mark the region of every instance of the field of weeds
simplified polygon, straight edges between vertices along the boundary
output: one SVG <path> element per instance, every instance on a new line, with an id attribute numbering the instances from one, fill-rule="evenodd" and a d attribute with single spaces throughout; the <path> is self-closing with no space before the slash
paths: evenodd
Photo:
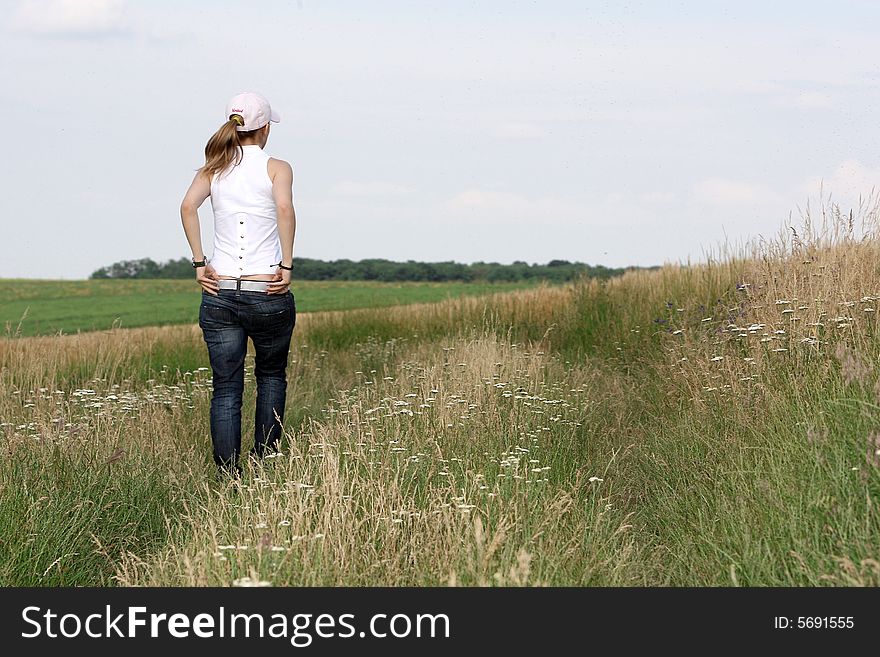
<path id="1" fill-rule="evenodd" d="M 0 425 L 7 453 L 0 467 L 0 583 L 7 585 L 684 585 L 803 586 L 880 584 L 880 340 L 876 326 L 880 300 L 880 212 L 871 202 L 850 216 L 828 202 L 773 238 L 710 256 L 703 264 L 631 272 L 619 278 L 403 307 L 302 315 L 293 335 L 283 453 L 260 464 L 249 464 L 241 482 L 218 483 L 210 457 L 209 412 L 211 378 L 200 330 L 192 325 L 122 329 L 69 336 L 8 338 L 0 342 Z M 243 426 L 253 424 L 253 352 L 248 356 Z"/>

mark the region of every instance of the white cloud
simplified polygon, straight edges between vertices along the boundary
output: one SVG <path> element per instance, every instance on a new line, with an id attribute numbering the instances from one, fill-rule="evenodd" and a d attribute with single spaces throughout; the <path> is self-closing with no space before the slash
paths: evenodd
<path id="1" fill-rule="evenodd" d="M 705 179 L 693 186 L 690 199 L 700 204 L 711 205 L 716 209 L 737 212 L 751 208 L 757 208 L 768 214 L 778 211 L 791 210 L 812 199 L 828 199 L 842 207 L 858 207 L 860 197 L 863 201 L 880 189 L 880 168 L 869 167 L 852 158 L 842 162 L 829 173 L 811 176 L 798 183 L 780 185 L 778 192 L 764 185 L 716 177 Z"/>
<path id="2" fill-rule="evenodd" d="M 833 92 L 825 91 L 813 91 L 801 89 L 805 83 L 801 81 L 781 81 L 777 80 L 763 84 L 757 83 L 748 87 L 743 86 L 738 90 L 764 96 L 771 106 L 785 110 L 792 108 L 803 109 L 826 109 L 838 107 L 843 103 L 847 85 L 837 85 Z M 822 81 L 823 86 L 830 86 L 829 81 Z M 807 84 L 814 84 L 820 82 L 811 80 Z"/>
<path id="3" fill-rule="evenodd" d="M 445 202 L 449 209 L 468 212 L 472 211 L 476 212 L 481 211 L 504 212 L 518 214 L 526 210 L 529 203 L 524 197 L 512 193 L 486 190 L 472 189 L 460 193 Z"/>
<path id="4" fill-rule="evenodd" d="M 401 196 L 412 193 L 414 190 L 406 186 L 393 183 L 377 181 L 367 182 L 345 181 L 334 184 L 331 191 L 338 196 L 371 197 Z"/>
<path id="5" fill-rule="evenodd" d="M 440 204 L 441 211 L 445 214 L 471 219 L 476 218 L 482 223 L 503 223 L 515 219 L 528 219 L 542 222 L 575 219 L 582 217 L 586 210 L 579 205 L 554 197 L 531 198 L 508 192 L 478 189 L 471 189 L 460 193 Z"/>
<path id="6" fill-rule="evenodd" d="M 821 189 L 824 194 L 829 194 L 838 201 L 856 204 L 859 197 L 867 197 L 872 191 L 880 186 L 880 169 L 867 167 L 857 160 L 848 160 L 843 162 L 828 176 L 813 176 L 800 186 L 798 191 L 804 195 L 815 195 Z"/>
<path id="7" fill-rule="evenodd" d="M 496 138 L 505 139 L 532 139 L 544 137 L 547 133 L 543 126 L 535 123 L 519 122 L 504 122 L 494 125 L 490 130 L 490 134 Z"/>
<path id="8" fill-rule="evenodd" d="M 693 197 L 696 201 L 709 204 L 735 206 L 774 203 L 779 200 L 779 195 L 766 186 L 747 182 L 720 178 L 707 178 L 696 184 L 693 189 Z"/>
<path id="9" fill-rule="evenodd" d="M 123 0 L 21 0 L 12 17 L 11 26 L 20 31 L 49 36 L 103 35 L 124 32 L 127 28 Z"/>
<path id="10" fill-rule="evenodd" d="M 795 96 L 790 102 L 797 107 L 812 108 L 826 108 L 833 107 L 834 103 L 832 96 L 828 94 L 816 92 L 804 92 Z"/>
<path id="11" fill-rule="evenodd" d="M 677 197 L 676 193 L 671 191 L 655 191 L 641 194 L 640 199 L 644 202 L 650 204 L 668 204 L 676 201 Z"/>

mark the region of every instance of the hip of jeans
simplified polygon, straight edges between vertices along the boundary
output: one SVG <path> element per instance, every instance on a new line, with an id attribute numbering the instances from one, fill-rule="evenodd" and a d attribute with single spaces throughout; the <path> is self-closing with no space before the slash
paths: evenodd
<path id="1" fill-rule="evenodd" d="M 269 294 L 258 292 L 227 290 L 220 290 L 218 295 L 212 295 L 204 291 L 199 311 L 199 326 L 206 330 L 240 327 L 249 332 L 282 332 L 292 329 L 296 318 L 296 308 L 294 295 L 291 291 L 281 294 Z"/>

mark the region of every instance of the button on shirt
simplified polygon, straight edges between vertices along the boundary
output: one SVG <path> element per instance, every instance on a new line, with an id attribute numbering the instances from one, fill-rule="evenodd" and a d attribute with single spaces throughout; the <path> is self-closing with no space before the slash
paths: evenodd
<path id="1" fill-rule="evenodd" d="M 272 194 L 272 184 L 268 174 L 268 155 L 257 145 L 244 145 L 241 162 L 214 176 L 211 183 L 211 201 L 214 217 L 214 251 L 211 263 L 219 275 L 236 277 L 257 274 L 274 274 L 281 259 L 281 251 L 275 203 Z"/>

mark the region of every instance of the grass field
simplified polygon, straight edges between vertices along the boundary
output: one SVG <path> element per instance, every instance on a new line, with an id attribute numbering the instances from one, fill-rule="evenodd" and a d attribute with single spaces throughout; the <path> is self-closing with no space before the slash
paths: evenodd
<path id="1" fill-rule="evenodd" d="M 157 326 L 198 322 L 201 289 L 194 280 L 102 280 L 60 281 L 17 279 L 0 279 L 0 328 L 7 335 L 18 333 L 25 336 L 46 335 L 122 327 Z M 364 281 L 295 281 L 291 289 L 296 299 L 298 312 L 310 312 L 399 305 L 423 302 L 433 302 L 462 295 L 482 295 L 531 287 L 538 283 L 384 283 Z"/>
<path id="2" fill-rule="evenodd" d="M 880 584 L 880 334 L 875 323 L 880 301 L 880 222 L 876 208 L 863 209 L 861 230 L 831 206 L 822 225 L 808 224 L 740 252 L 712 255 L 706 264 L 630 272 L 620 278 L 390 308 L 304 314 L 293 335 L 283 454 L 247 468 L 242 482 L 216 482 L 209 447 L 210 372 L 200 330 L 192 325 L 119 329 L 68 336 L 0 339 L 0 419 L 8 456 L 0 462 L 0 581 L 5 585 L 490 585 L 807 586 Z M 248 354 L 243 420 L 245 437 L 254 417 L 253 354 Z"/>

